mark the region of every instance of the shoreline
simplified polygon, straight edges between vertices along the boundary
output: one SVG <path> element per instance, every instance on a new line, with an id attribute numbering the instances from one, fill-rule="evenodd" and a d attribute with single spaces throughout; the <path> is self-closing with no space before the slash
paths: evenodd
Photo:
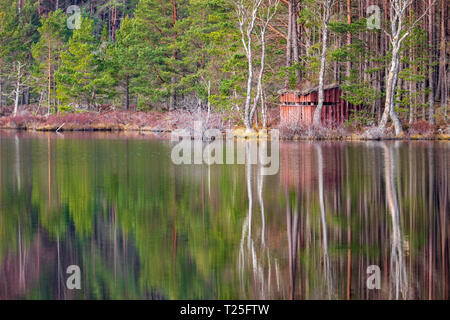
<path id="1" fill-rule="evenodd" d="M 365 137 L 354 134 L 349 136 L 337 137 L 320 137 L 300 136 L 292 138 L 286 138 L 280 137 L 280 141 L 287 142 L 320 141 L 341 142 L 387 141 L 446 141 L 450 141 L 450 136 L 448 135 L 425 136 L 403 137 L 392 137 L 388 136 L 384 137 Z M 67 133 L 109 133 L 113 134 L 128 133 L 154 135 L 164 139 L 170 139 L 170 134 L 174 131 L 172 130 L 144 129 L 102 129 L 88 128 L 84 129 L 62 130 L 58 131 L 54 130 L 39 130 L 24 128 L 10 128 L 0 127 L 0 132 L 21 132 L 41 134 L 52 133 L 58 133 L 62 134 Z M 255 139 L 259 140 L 261 136 L 251 135 L 240 135 L 239 133 L 242 129 L 233 129 L 235 138 L 248 140 Z M 269 136 L 267 140 L 271 140 Z M 225 136 L 224 131 L 223 134 Z"/>
<path id="2" fill-rule="evenodd" d="M 239 124 L 239 118 L 235 115 L 212 114 L 207 118 L 206 113 L 193 113 L 182 111 L 170 112 L 148 111 L 106 111 L 101 112 L 67 113 L 53 114 L 49 116 L 24 114 L 13 116 L 6 116 L 0 117 L 0 131 L 19 131 L 41 133 L 55 132 L 59 133 L 70 132 L 90 133 L 95 132 L 116 133 L 127 132 L 149 134 L 153 134 L 163 138 L 169 138 L 172 132 L 179 129 L 185 129 L 192 132 L 196 122 L 201 122 L 208 118 L 207 124 L 203 129 L 216 129 L 225 134 L 225 130 L 232 130 L 235 138 L 248 139 L 254 139 L 267 138 L 269 130 L 276 129 L 280 130 L 280 141 L 450 141 L 449 126 L 445 124 L 431 128 L 428 123 L 418 121 L 416 127 L 405 132 L 404 136 L 394 136 L 391 131 L 380 133 L 376 127 L 362 127 L 357 129 L 348 127 L 328 128 L 324 127 L 318 128 L 307 127 L 303 128 L 289 128 L 281 127 L 273 115 L 267 129 L 256 129 L 249 132 Z"/>

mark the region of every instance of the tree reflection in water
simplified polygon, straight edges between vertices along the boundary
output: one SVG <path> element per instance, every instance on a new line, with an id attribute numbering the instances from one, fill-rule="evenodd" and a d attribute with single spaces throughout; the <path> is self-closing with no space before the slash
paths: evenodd
<path id="1" fill-rule="evenodd" d="M 408 280 L 406 272 L 406 267 L 404 261 L 403 242 L 400 224 L 400 213 L 396 187 L 395 178 L 397 167 L 397 162 L 394 155 L 394 145 L 390 144 L 389 147 L 386 143 L 382 143 L 384 162 L 386 193 L 387 202 L 391 219 L 391 244 L 390 267 L 390 298 L 399 300 L 400 296 L 405 300 L 408 296 Z"/>
<path id="2" fill-rule="evenodd" d="M 322 239 L 323 261 L 324 269 L 324 276 L 326 280 L 327 290 L 327 298 L 331 300 L 333 289 L 333 282 L 332 278 L 328 248 L 327 223 L 325 206 L 324 197 L 324 164 L 322 150 L 322 144 L 316 145 L 318 162 L 319 198 L 319 203 L 321 220 L 322 234 L 321 233 Z"/>
<path id="3" fill-rule="evenodd" d="M 449 288 L 448 219 L 449 190 L 448 181 L 449 143 L 417 142 L 326 143 L 310 142 L 280 143 L 280 174 L 273 176 L 263 176 L 259 165 L 216 165 L 174 166 L 170 160 L 171 143 L 136 135 L 86 134 L 34 135 L 26 133 L 0 132 L 0 298 L 81 299 L 423 299 L 448 299 Z M 81 291 L 70 291 L 65 288 L 66 267 L 73 264 L 80 265 L 83 277 Z M 366 269 L 371 265 L 378 265 L 382 271 L 381 290 L 368 290 Z M 246 153 L 252 147 L 247 140 Z"/>
<path id="4" fill-rule="evenodd" d="M 279 269 L 277 260 L 271 257 L 269 247 L 266 246 L 266 236 L 265 229 L 266 221 L 263 192 L 264 182 L 263 167 L 259 165 L 253 168 L 251 161 L 247 161 L 245 165 L 248 201 L 248 213 L 243 223 L 241 241 L 240 239 L 238 266 L 240 275 L 241 289 L 244 293 L 244 285 L 247 281 L 252 282 L 253 286 L 254 298 L 261 299 L 268 299 L 272 297 L 272 288 L 279 289 L 279 276 L 278 271 Z M 260 223 L 256 226 L 260 229 L 255 230 L 252 228 L 253 220 L 253 203 L 254 199 L 253 190 L 253 176 L 254 168 L 256 171 L 257 193 L 260 215 Z M 250 159 L 252 144 L 257 143 L 254 141 L 246 141 L 246 159 Z M 275 278 L 278 286 L 274 287 L 272 283 L 272 266 L 275 266 Z M 246 269 L 250 269 L 253 271 L 246 276 Z M 254 239 L 255 235 L 259 235 L 259 239 Z M 247 247 L 244 243 L 247 236 Z"/>

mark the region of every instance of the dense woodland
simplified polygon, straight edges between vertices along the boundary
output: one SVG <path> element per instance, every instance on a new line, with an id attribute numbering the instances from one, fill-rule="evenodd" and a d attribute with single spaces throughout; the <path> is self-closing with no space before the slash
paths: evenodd
<path id="1" fill-rule="evenodd" d="M 266 125 L 266 110 L 277 107 L 278 91 L 284 88 L 303 88 L 319 86 L 319 111 L 323 104 L 323 86 L 337 83 L 343 88 L 346 101 L 366 107 L 357 116 L 357 121 L 366 126 L 377 125 L 383 128 L 392 122 L 398 135 L 402 132 L 402 125 L 422 119 L 434 124 L 438 120 L 446 126 L 449 90 L 448 0 L 154 0 L 74 0 L 0 0 L 0 114 L 17 114 L 31 106 L 35 113 L 80 112 L 100 109 L 105 105 L 128 110 L 180 110 L 218 112 L 240 112 L 243 124 L 248 128 Z M 76 14 L 71 5 L 78 5 L 80 14 Z"/>

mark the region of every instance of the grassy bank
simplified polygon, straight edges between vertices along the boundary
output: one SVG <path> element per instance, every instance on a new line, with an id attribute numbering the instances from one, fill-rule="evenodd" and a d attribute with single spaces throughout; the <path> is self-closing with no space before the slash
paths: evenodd
<path id="1" fill-rule="evenodd" d="M 35 115 L 26 112 L 16 116 L 10 115 L 0 117 L 0 129 L 6 129 L 36 131 L 111 131 L 115 132 L 122 131 L 151 132 L 164 135 L 178 129 L 186 129 L 192 131 L 196 122 L 203 122 L 203 129 L 218 129 L 222 131 L 233 129 L 236 136 L 243 138 L 256 138 L 266 135 L 267 130 L 256 130 L 249 132 L 242 128 L 238 113 L 232 114 L 223 114 L 215 113 L 209 115 L 205 112 L 197 112 L 193 113 L 185 111 L 165 112 L 151 111 L 147 112 L 119 111 L 110 110 L 101 112 L 66 113 L 53 114 L 48 116 L 42 115 Z M 340 127 L 292 127 L 280 125 L 276 111 L 269 115 L 269 129 L 280 129 L 280 139 L 287 140 L 368 140 L 391 139 L 424 140 L 450 140 L 450 129 L 448 123 L 441 120 L 434 126 L 425 121 L 420 120 L 412 124 L 405 125 L 405 134 L 400 137 L 396 137 L 392 129 L 381 131 L 376 127 L 368 127 L 347 125 Z"/>

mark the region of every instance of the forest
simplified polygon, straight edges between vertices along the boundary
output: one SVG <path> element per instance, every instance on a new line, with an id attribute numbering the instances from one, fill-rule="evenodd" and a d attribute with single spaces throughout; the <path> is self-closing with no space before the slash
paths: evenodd
<path id="1" fill-rule="evenodd" d="M 220 119 L 248 129 L 275 126 L 279 112 L 279 90 L 318 87 L 319 101 L 314 117 L 314 126 L 320 126 L 320 113 L 324 103 L 324 87 L 329 84 L 339 85 L 347 102 L 364 107 L 348 120 L 346 125 L 365 128 L 390 129 L 398 136 L 411 127 L 428 127 L 448 133 L 449 72 L 448 67 L 448 1 L 444 0 L 134 0 L 74 0 L 0 0 L 0 114 L 4 119 L 0 121 L 2 127 L 23 121 L 46 121 L 51 116 L 73 114 L 80 116 L 105 111 L 149 112 L 192 114 L 197 112 L 210 118 L 211 113 Z"/>

